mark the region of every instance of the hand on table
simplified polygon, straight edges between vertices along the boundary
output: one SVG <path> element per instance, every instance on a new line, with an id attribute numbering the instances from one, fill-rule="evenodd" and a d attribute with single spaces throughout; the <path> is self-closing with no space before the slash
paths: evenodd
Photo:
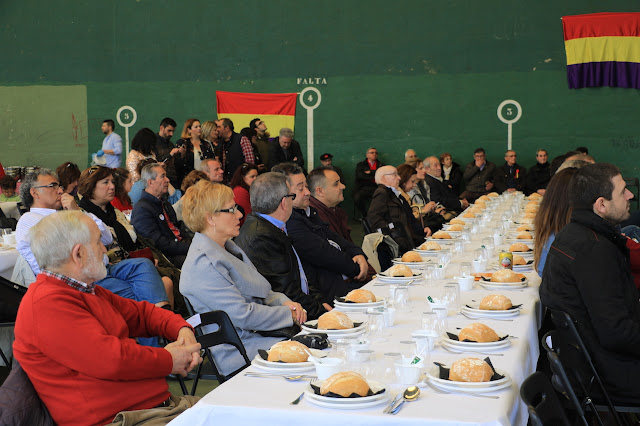
<path id="1" fill-rule="evenodd" d="M 354 256 L 352 260 L 359 265 L 360 271 L 358 275 L 354 277 L 354 280 L 358 281 L 362 281 L 366 278 L 368 269 L 368 265 L 366 259 L 363 255 L 356 255 L 358 256 Z"/>

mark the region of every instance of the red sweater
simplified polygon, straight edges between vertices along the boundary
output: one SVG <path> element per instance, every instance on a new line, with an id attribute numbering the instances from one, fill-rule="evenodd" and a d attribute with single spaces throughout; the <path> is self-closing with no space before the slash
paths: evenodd
<path id="1" fill-rule="evenodd" d="M 31 284 L 20 305 L 15 328 L 14 355 L 31 380 L 38 394 L 49 410 L 55 422 L 61 425 L 89 425 L 110 423 L 119 411 L 153 408 L 170 396 L 165 376 L 172 372 L 172 356 L 164 349 L 138 345 L 131 336 L 147 337 L 151 335 L 162 335 L 172 340 L 176 339 L 180 329 L 189 325 L 179 316 L 146 302 L 138 302 L 120 297 L 98 286 L 94 295 L 76 290 L 62 281 L 39 274 L 35 283 Z"/>
<path id="2" fill-rule="evenodd" d="M 244 210 L 244 215 L 240 222 L 241 226 L 244 222 L 245 218 L 252 212 L 251 208 L 250 199 L 250 193 L 246 189 L 239 185 L 233 188 L 234 198 L 235 203 L 242 207 Z"/>

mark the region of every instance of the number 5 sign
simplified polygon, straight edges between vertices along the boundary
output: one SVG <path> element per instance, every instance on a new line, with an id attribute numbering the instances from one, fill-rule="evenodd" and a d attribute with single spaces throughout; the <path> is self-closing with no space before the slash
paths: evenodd
<path id="1" fill-rule="evenodd" d="M 116 117 L 118 122 L 121 126 L 125 128 L 126 151 L 125 152 L 129 153 L 129 128 L 134 125 L 137 120 L 137 114 L 135 110 L 130 106 L 122 106 L 117 112 Z"/>
<path id="2" fill-rule="evenodd" d="M 497 109 L 497 115 L 500 120 L 508 126 L 508 132 L 507 149 L 510 150 L 512 149 L 512 124 L 516 122 L 521 118 L 522 114 L 522 109 L 520 105 L 517 101 L 513 100 L 505 100 L 500 103 Z"/>

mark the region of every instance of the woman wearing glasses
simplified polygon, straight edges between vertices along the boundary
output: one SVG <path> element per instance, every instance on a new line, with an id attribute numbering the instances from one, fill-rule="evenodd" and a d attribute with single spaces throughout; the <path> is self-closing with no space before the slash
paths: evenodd
<path id="1" fill-rule="evenodd" d="M 254 357 L 259 349 L 268 349 L 283 337 L 268 337 L 261 334 L 288 327 L 306 321 L 306 313 L 300 304 L 291 301 L 284 294 L 273 292 L 269 283 L 257 270 L 244 252 L 230 239 L 239 235 L 241 213 L 235 203 L 232 190 L 226 186 L 202 180 L 187 190 L 183 198 L 183 221 L 196 233 L 183 266 L 179 290 L 189 301 L 196 312 L 203 313 L 215 310 L 224 310 L 231 319 L 250 359 Z M 245 363 L 236 349 L 216 345 L 212 352 L 219 370 L 224 374 L 235 370 Z"/>

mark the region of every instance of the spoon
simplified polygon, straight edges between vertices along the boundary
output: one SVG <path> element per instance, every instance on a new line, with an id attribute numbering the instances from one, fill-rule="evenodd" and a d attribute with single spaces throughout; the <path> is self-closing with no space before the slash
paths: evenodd
<path id="1" fill-rule="evenodd" d="M 391 414 L 397 414 L 406 401 L 410 401 L 410 402 L 415 400 L 419 397 L 420 393 L 420 389 L 416 386 L 410 386 L 410 387 L 406 389 L 403 393 L 403 399 L 397 407 L 391 411 Z"/>
<path id="2" fill-rule="evenodd" d="M 323 364 L 321 360 L 318 358 L 312 355 L 310 351 L 306 351 L 308 355 L 308 360 L 315 364 Z"/>

